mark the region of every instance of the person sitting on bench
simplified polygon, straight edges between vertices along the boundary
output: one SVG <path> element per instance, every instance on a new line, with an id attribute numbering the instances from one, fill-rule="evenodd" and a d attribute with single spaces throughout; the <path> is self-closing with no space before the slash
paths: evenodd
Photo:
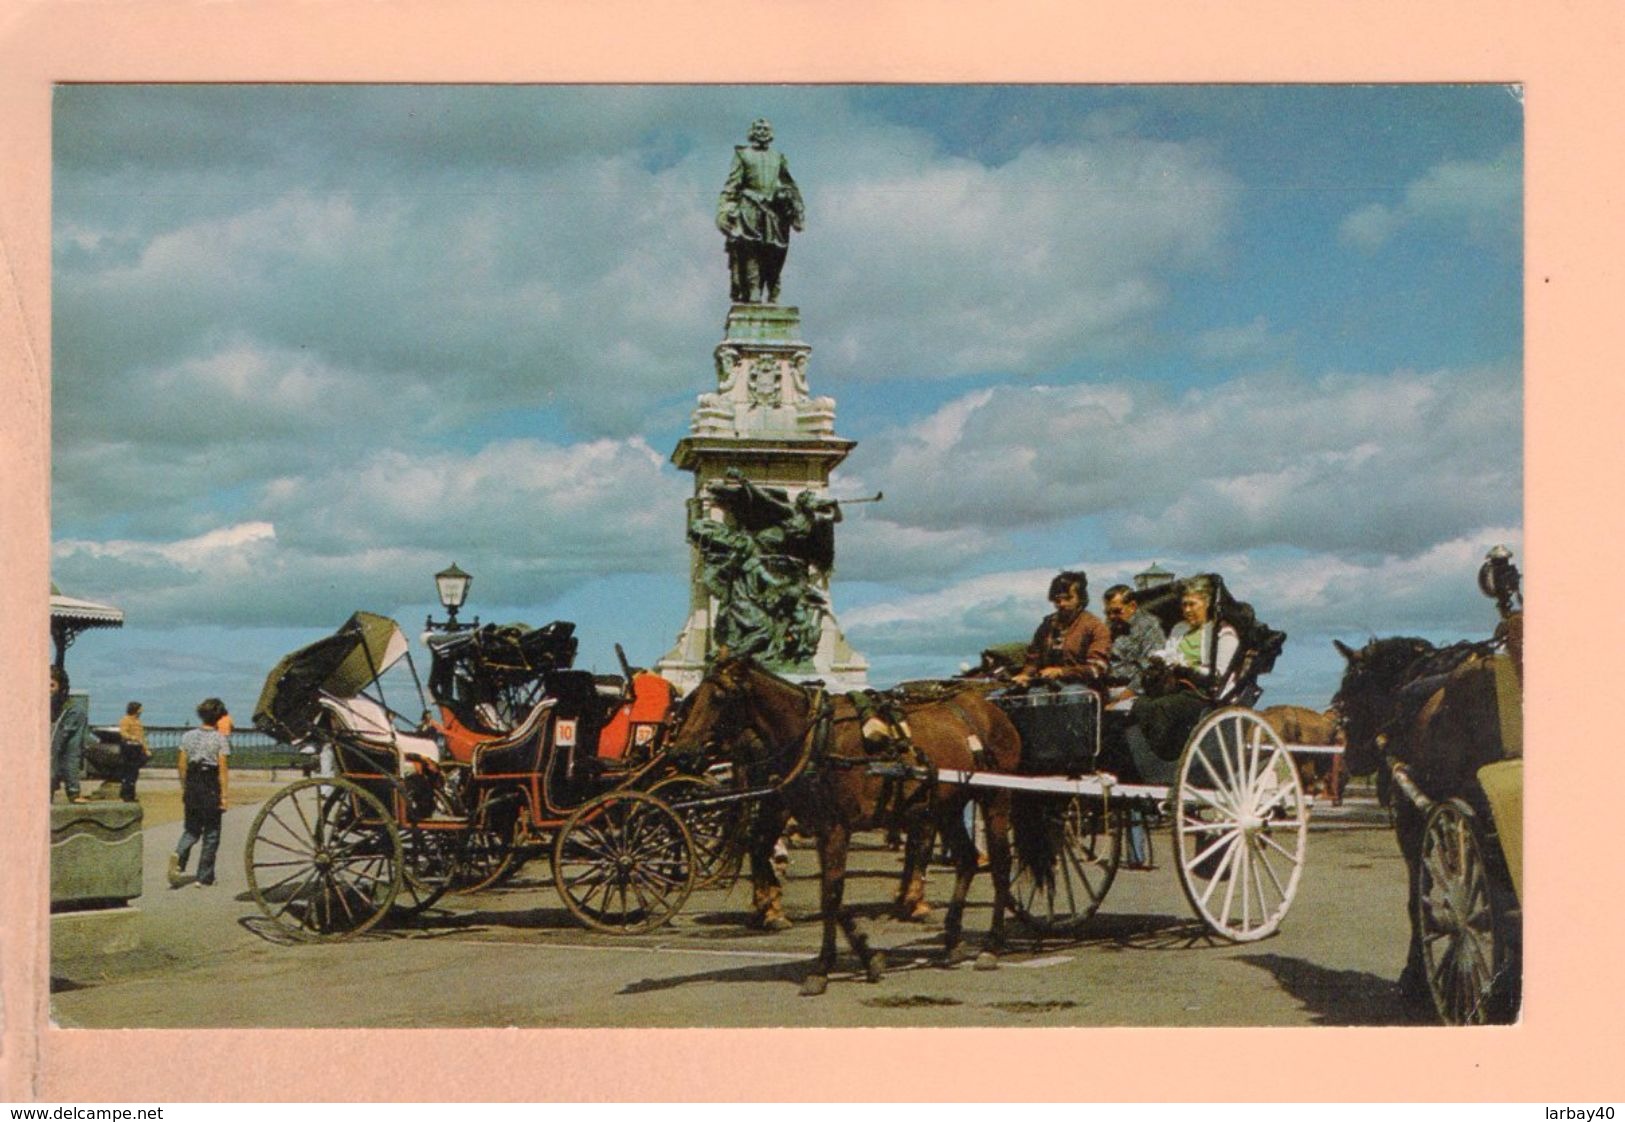
<path id="1" fill-rule="evenodd" d="M 1036 678 L 1060 682 L 1099 683 L 1105 674 L 1110 651 L 1110 635 L 1104 622 L 1085 609 L 1088 601 L 1086 573 L 1080 571 L 1062 571 L 1050 582 L 1048 598 L 1056 610 L 1041 622 L 1028 649 L 1024 667 L 1014 680 L 1017 685 L 1027 686 Z"/>
<path id="2" fill-rule="evenodd" d="M 1213 588 L 1210 582 L 1196 577 L 1185 584 L 1181 596 L 1182 620 L 1171 629 L 1166 646 L 1143 676 L 1146 695 L 1134 700 L 1126 739 L 1141 780 L 1150 783 L 1173 783 L 1178 759 L 1192 730 L 1211 707 L 1211 699 L 1224 683 L 1241 644 L 1235 628 L 1213 617 Z"/>

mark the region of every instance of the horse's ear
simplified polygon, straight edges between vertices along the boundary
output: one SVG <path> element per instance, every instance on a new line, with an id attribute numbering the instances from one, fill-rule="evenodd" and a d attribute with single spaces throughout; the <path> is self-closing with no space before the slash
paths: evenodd
<path id="1" fill-rule="evenodd" d="M 1335 647 L 1344 658 L 1351 664 L 1359 660 L 1359 652 L 1353 650 L 1340 641 L 1334 638 L 1333 643 Z"/>

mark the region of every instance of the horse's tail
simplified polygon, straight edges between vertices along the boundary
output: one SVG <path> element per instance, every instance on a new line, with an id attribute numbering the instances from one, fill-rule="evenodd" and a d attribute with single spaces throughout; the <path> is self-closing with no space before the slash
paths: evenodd
<path id="1" fill-rule="evenodd" d="M 1017 791 L 1011 793 L 1011 824 L 1015 851 L 1020 864 L 1034 879 L 1039 888 L 1047 889 L 1053 884 L 1055 865 L 1059 855 L 1056 842 L 1061 833 L 1056 827 L 1057 800 L 1050 796 Z"/>

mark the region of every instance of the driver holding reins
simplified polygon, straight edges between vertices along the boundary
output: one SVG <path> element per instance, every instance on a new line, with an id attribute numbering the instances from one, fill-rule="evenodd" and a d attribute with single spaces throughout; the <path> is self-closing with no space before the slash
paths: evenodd
<path id="1" fill-rule="evenodd" d="M 1051 581 L 1048 597 L 1056 610 L 1041 622 L 1029 646 L 1024 667 L 1014 680 L 1019 685 L 1028 685 L 1036 678 L 1058 682 L 1101 683 L 1109 662 L 1111 638 L 1108 627 L 1100 618 L 1085 610 L 1088 601 L 1086 573 L 1079 571 L 1062 571 Z"/>

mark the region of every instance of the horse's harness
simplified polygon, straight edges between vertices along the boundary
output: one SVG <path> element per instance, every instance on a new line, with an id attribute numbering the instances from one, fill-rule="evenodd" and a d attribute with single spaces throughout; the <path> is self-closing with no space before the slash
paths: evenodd
<path id="1" fill-rule="evenodd" d="M 1433 804 L 1433 800 L 1424 794 L 1410 775 L 1409 766 L 1396 752 L 1390 751 L 1389 746 L 1402 728 L 1415 720 L 1430 698 L 1441 689 L 1456 672 L 1473 658 L 1490 656 L 1501 643 L 1500 639 L 1486 642 L 1465 642 L 1423 653 L 1406 665 L 1403 674 L 1419 670 L 1418 674 L 1393 690 L 1394 701 L 1387 719 L 1376 726 L 1369 736 L 1369 742 L 1376 750 L 1391 776 L 1412 802 L 1425 811 Z M 1459 654 L 1459 657 L 1446 664 L 1441 656 Z M 1333 705 L 1342 703 L 1341 690 Z M 1444 668 L 1434 670 L 1430 664 L 1439 664 Z"/>
<path id="2" fill-rule="evenodd" d="M 782 752 L 775 752 L 760 760 L 735 761 L 745 773 L 748 781 L 751 770 L 765 771 L 765 778 L 759 787 L 747 782 L 746 787 L 763 792 L 780 791 L 805 773 L 816 771 L 819 764 L 828 758 L 829 743 L 834 719 L 833 704 L 826 690 L 820 683 L 807 695 L 808 711 L 806 732 L 794 747 Z M 744 698 L 744 689 L 713 679 L 713 687 L 724 703 L 724 714 L 731 725 L 738 725 L 736 707 Z M 727 736 L 734 736 L 749 729 L 728 728 Z M 681 723 L 681 715 L 677 715 L 677 728 Z"/>
<path id="3" fill-rule="evenodd" d="M 884 755 L 844 756 L 830 752 L 835 724 L 859 723 L 863 718 L 855 703 L 852 716 L 836 717 L 834 699 L 821 682 L 807 690 L 793 683 L 786 683 L 807 697 L 807 730 L 793 749 L 742 765 L 748 773 L 753 767 L 767 772 L 761 791 L 781 791 L 800 778 L 813 778 L 823 771 L 859 768 L 869 769 L 896 786 L 879 800 L 882 805 L 890 801 L 896 814 L 923 796 L 928 803 L 936 796 L 936 768 L 905 735 Z M 736 720 L 732 711 L 743 698 L 744 689 L 719 681 L 712 682 L 725 704 L 730 720 Z M 952 697 L 931 700 L 948 706 L 969 727 L 975 727 L 971 717 Z M 911 798 L 905 798 L 903 780 L 917 777 L 921 769 L 928 775 Z M 984 765 L 985 748 L 977 744 L 971 752 L 978 768 Z"/>

